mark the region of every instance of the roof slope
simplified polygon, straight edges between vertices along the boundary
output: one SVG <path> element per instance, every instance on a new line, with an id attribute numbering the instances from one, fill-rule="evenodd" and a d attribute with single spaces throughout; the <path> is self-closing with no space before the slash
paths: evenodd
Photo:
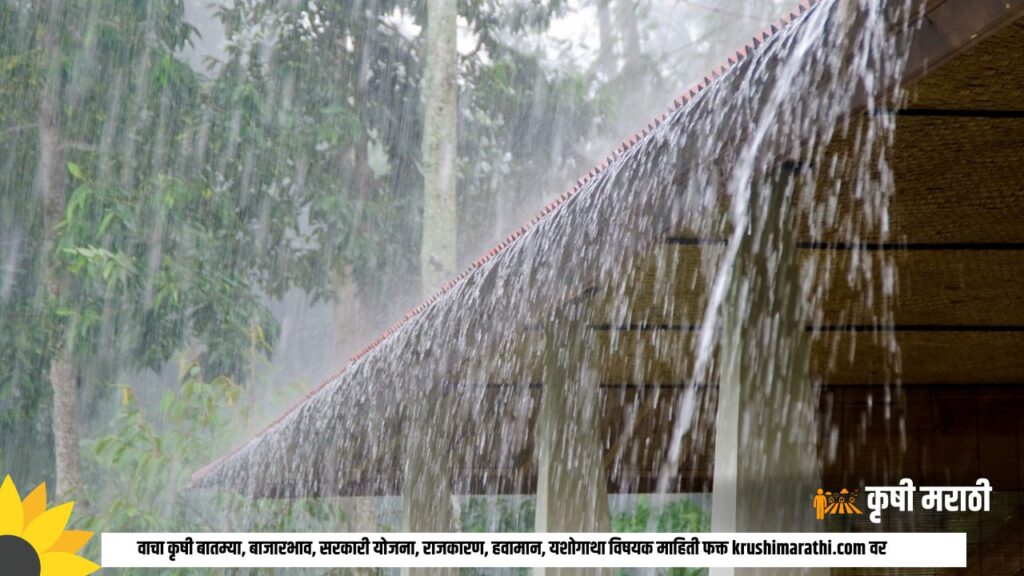
<path id="1" fill-rule="evenodd" d="M 259 496 L 293 496 L 317 494 L 389 493 L 398 490 L 400 479 L 374 470 L 397 468 L 395 442 L 403 433 L 403 404 L 413 405 L 432 393 L 447 389 L 457 372 L 463 380 L 496 380 L 523 384 L 524 351 L 508 333 L 539 323 L 554 314 L 565 313 L 566 306 L 645 249 L 679 228 L 696 206 L 680 194 L 680 157 L 703 147 L 690 136 L 709 123 L 720 125 L 723 143 L 716 158 L 730 158 L 732 143 L 743 140 L 746 118 L 716 118 L 716 110 L 754 76 L 772 73 L 796 37 L 787 26 L 816 12 L 806 3 L 763 33 L 676 101 L 672 108 L 625 142 L 550 205 L 384 333 L 260 434 L 192 476 L 194 487 L 222 486 Z M 1000 0 L 972 2 L 972 13 L 985 15 L 969 31 L 957 26 L 925 26 L 908 65 L 908 76 L 923 73 L 926 65 L 992 28 L 992 22 L 1004 20 L 1011 9 Z M 499 375 L 476 370 L 470 352 L 508 356 L 498 367 Z M 933 11 L 942 24 L 942 6 L 967 5 L 967 0 L 949 1 Z M 462 408 L 474 411 L 472 399 Z M 783 44 L 767 51 L 764 44 Z M 1022 1 L 1010 2 L 1018 12 Z M 502 457 L 513 458 L 512 448 Z"/>

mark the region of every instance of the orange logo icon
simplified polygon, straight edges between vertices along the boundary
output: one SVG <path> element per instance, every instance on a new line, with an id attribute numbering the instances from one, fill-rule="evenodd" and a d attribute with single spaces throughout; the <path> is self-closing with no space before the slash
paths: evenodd
<path id="1" fill-rule="evenodd" d="M 857 495 L 857 491 L 851 493 L 845 488 L 841 489 L 838 493 L 827 492 L 819 488 L 813 499 L 813 506 L 815 510 L 817 520 L 824 520 L 826 515 L 833 515 L 862 514 L 862 512 L 855 504 Z"/>

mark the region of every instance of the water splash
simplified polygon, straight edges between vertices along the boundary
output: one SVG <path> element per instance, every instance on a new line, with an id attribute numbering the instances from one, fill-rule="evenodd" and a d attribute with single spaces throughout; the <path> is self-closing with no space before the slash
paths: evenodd
<path id="1" fill-rule="evenodd" d="M 641 138 L 626 145 L 549 210 L 391 332 L 256 439 L 199 475 L 197 485 L 224 485 L 258 497 L 401 493 L 406 463 L 415 458 L 422 473 L 432 474 L 441 493 L 531 493 L 536 489 L 538 416 L 544 389 L 557 379 L 573 387 L 566 410 L 585 419 L 621 417 L 620 436 L 603 438 L 605 468 L 619 489 L 663 494 L 708 489 L 713 465 L 706 456 L 713 444 L 724 338 L 762 378 L 740 417 L 740 437 L 751 434 L 762 401 L 781 411 L 771 435 L 759 439 L 777 447 L 787 442 L 815 455 L 817 383 L 799 400 L 771 387 L 774 375 L 791 369 L 798 352 L 772 317 L 756 316 L 747 298 L 770 280 L 781 254 L 758 252 L 780 243 L 766 214 L 794 228 L 801 241 L 822 248 L 800 264 L 791 321 L 808 328 L 807 339 L 828 341 L 830 359 L 820 374 L 852 357 L 857 335 L 828 329 L 865 318 L 878 330 L 867 332 L 891 353 L 886 384 L 898 386 L 898 346 L 892 331 L 891 301 L 897 292 L 890 253 L 865 250 L 865 243 L 887 241 L 893 180 L 888 160 L 895 119 L 886 109 L 899 99 L 900 83 L 918 3 L 834 2 L 825 1 L 755 48 L 732 69 L 715 76 Z M 771 449 L 742 461 L 767 482 L 780 482 Z M 831 286 L 841 282 L 863 297 L 838 310 L 823 308 Z M 559 447 L 566 469 L 592 466 L 593 453 L 572 443 Z M 765 262 L 765 276 L 747 275 L 743 246 Z M 431 505 L 439 518 L 450 503 L 445 494 Z M 776 211 L 763 209 L 781 194 L 784 200 Z M 653 284 L 652 294 L 637 294 L 637 285 Z"/>

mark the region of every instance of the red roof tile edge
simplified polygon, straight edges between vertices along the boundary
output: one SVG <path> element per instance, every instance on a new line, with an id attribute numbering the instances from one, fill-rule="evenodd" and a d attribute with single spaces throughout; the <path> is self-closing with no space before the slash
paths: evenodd
<path id="1" fill-rule="evenodd" d="M 252 441 L 268 433 L 301 406 L 328 385 L 342 376 L 350 366 L 371 352 L 399 330 L 409 321 L 423 312 L 453 289 L 471 274 L 518 240 L 527 232 L 574 196 L 587 184 L 631 148 L 641 141 L 656 128 L 671 114 L 685 105 L 730 69 L 751 55 L 767 41 L 816 5 L 820 0 L 802 0 L 795 9 L 754 37 L 752 41 L 727 58 L 723 64 L 712 71 L 712 77 L 708 76 L 673 101 L 672 106 L 618 146 L 614 151 L 574 183 L 569 189 L 547 205 L 535 216 L 477 259 L 459 275 L 445 283 L 442 287 L 421 304 L 406 312 L 403 318 L 387 329 L 368 345 L 351 357 L 345 365 L 308 392 L 262 430 L 236 448 L 198 470 L 191 476 L 191 482 L 194 486 L 220 464 L 229 459 Z"/>

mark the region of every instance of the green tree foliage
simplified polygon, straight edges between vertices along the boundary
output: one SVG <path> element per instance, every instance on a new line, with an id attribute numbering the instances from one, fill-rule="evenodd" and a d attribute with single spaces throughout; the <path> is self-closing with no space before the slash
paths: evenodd
<path id="1" fill-rule="evenodd" d="M 0 95 L 6 104 L 0 112 L 0 156 L 6 162 L 0 180 L 0 212 L 4 242 L 12 245 L 5 253 L 2 285 L 7 287 L 0 296 L 0 319 L 5 327 L 0 342 L 4 379 L 0 386 L 0 396 L 16 408 L 0 415 L 0 426 L 8 446 L 31 445 L 36 454 L 47 449 L 19 435 L 40 433 L 18 427 L 20 422 L 45 422 L 46 411 L 48 368 L 57 348 L 71 351 L 79 360 L 78 379 L 95 382 L 117 361 L 123 359 L 120 345 L 110 345 L 118 327 L 110 320 L 119 303 L 108 297 L 103 307 L 77 308 L 80 303 L 97 299 L 96 283 L 84 285 L 73 281 L 66 275 L 86 271 L 84 265 L 75 270 L 65 270 L 63 257 L 90 258 L 93 264 L 104 258 L 111 290 L 125 278 L 111 275 L 118 255 L 101 245 L 102 251 L 46 241 L 41 181 L 46 178 L 41 159 L 45 148 L 53 156 L 74 158 L 69 178 L 57 164 L 52 193 L 59 206 L 66 205 L 75 177 L 84 178 L 86 173 L 101 174 L 104 186 L 112 185 L 114 168 L 138 161 L 139 152 L 155 149 L 128 138 L 118 143 L 115 137 L 124 127 L 110 116 L 135 117 L 115 86 L 133 75 L 132 84 L 144 94 L 161 68 L 137 68 L 138 75 L 124 65 L 143 53 L 170 55 L 188 39 L 189 28 L 180 22 L 181 2 L 140 3 L 68 1 L 62 4 L 5 2 L 0 5 Z M 82 227 L 100 228 L 108 215 L 85 209 L 52 226 L 60 236 L 79 222 Z M 48 127 L 57 140 L 44 143 L 41 137 L 44 92 L 57 99 L 55 125 Z M 66 288 L 55 296 L 46 292 L 48 287 L 41 278 L 58 277 Z M 111 153 L 116 143 L 121 145 L 122 159 Z M 20 461 L 14 465 L 39 466 L 39 461 Z M 112 93 L 104 79 L 117 79 Z M 180 98 L 188 98 L 189 90 L 179 89 Z"/>
<path id="2" fill-rule="evenodd" d="M 421 93 L 426 35 L 418 32 L 425 19 L 425 3 L 379 0 L 360 5 L 364 11 L 340 2 L 296 3 L 271 0 L 253 4 L 239 2 L 219 10 L 231 40 L 227 61 L 215 64 L 220 107 L 232 111 L 219 131 L 229 134 L 226 145 L 239 162 L 232 185 L 244 185 L 247 194 L 290 187 L 296 190 L 297 202 L 310 205 L 304 223 L 309 242 L 318 249 L 307 262 L 310 276 L 328 270 L 337 277 L 349 272 L 369 305 L 381 314 L 400 312 L 421 295 L 405 291 L 408 278 L 418 276 L 423 182 L 419 168 L 423 119 Z M 490 1 L 461 2 L 459 11 L 478 47 L 460 58 L 459 171 L 460 245 L 473 247 L 494 238 L 496 224 L 505 231 L 524 216 L 512 208 L 551 195 L 580 168 L 579 150 L 595 113 L 577 77 L 569 73 L 541 69 L 538 54 L 517 50 L 501 38 L 543 29 L 562 6 L 560 2 L 541 3 L 528 10 Z M 460 258 L 460 266 L 479 254 L 471 247 Z M 245 97 L 245 106 L 231 99 Z"/>
<path id="3" fill-rule="evenodd" d="M 346 522 L 345 514 L 333 501 L 310 499 L 250 502 L 234 495 L 197 493 L 186 488 L 192 473 L 227 449 L 239 436 L 241 423 L 249 421 L 252 406 L 242 387 L 225 375 L 206 380 L 199 362 L 183 359 L 177 389 L 165 392 L 157 407 L 147 410 L 139 402 L 134 389 L 129 386 L 118 387 L 119 407 L 109 432 L 88 442 L 87 461 L 95 477 L 102 478 L 102 486 L 92 489 L 94 514 L 87 518 L 86 528 L 96 531 L 126 531 L 149 532 L 236 530 L 278 532 L 294 530 L 296 525 L 336 530 Z M 188 574 L 188 570 L 145 570 L 121 570 L 125 574 Z M 96 542 L 88 555 L 97 556 Z"/>
<path id="4" fill-rule="evenodd" d="M 102 473 L 107 488 L 101 492 L 105 498 L 96 508 L 100 512 L 92 518 L 95 527 L 146 532 L 210 529 L 200 523 L 202 516 L 182 505 L 186 500 L 178 491 L 187 483 L 189 474 L 224 446 L 223 435 L 228 434 L 241 416 L 241 386 L 223 375 L 206 382 L 198 364 L 185 362 L 181 369 L 180 390 L 166 392 L 155 414 L 147 413 L 139 404 L 132 388 L 126 385 L 120 389 L 120 408 L 113 422 L 111 433 L 91 441 L 92 464 Z"/>
<path id="5" fill-rule="evenodd" d="M 648 496 L 641 496 L 636 505 L 631 510 L 614 515 L 612 519 L 612 531 L 617 532 L 638 532 L 681 533 L 708 532 L 710 525 L 710 518 L 704 510 L 689 499 L 675 500 L 667 503 L 658 510 L 653 510 Z M 666 576 L 699 576 L 707 574 L 707 569 L 687 568 L 672 568 L 658 571 Z"/>
<path id="6" fill-rule="evenodd" d="M 296 288 L 317 299 L 331 296 L 339 282 L 354 281 L 366 302 L 382 316 L 411 302 L 403 279 L 417 274 L 422 181 L 419 171 L 423 38 L 396 27 L 396 17 L 423 23 L 423 4 L 380 0 L 365 3 L 252 1 L 224 3 L 217 13 L 229 40 L 224 58 L 199 72 L 180 59 L 197 34 L 184 19 L 184 1 L 65 0 L 58 12 L 44 2 L 0 2 L 0 172 L 0 396 L 0 460 L 5 470 L 34 478 L 52 478 L 49 366 L 62 344 L 74 356 L 82 416 L 109 412 L 117 382 L 141 369 L 159 371 L 180 354 L 194 359 L 204 373 L 247 386 L 256 366 L 270 357 L 279 329 L 267 303 Z M 542 68 L 538 55 L 509 45 L 509 34 L 542 30 L 561 7 L 559 2 L 509 8 L 502 3 L 473 0 L 459 6 L 478 48 L 460 58 L 460 131 L 479 145 L 460 148 L 459 195 L 468 216 L 461 224 L 471 242 L 493 237 L 495 224 L 508 227 L 520 214 L 499 215 L 550 188 L 539 174 L 571 174 L 578 161 L 574 146 L 591 128 L 591 108 L 581 81 L 568 74 Z M 42 39 L 46 31 L 59 40 L 56 86 L 63 214 L 52 251 L 44 249 L 43 204 L 38 192 L 39 110 L 48 71 Z M 67 282 L 56 298 L 50 298 L 41 280 L 51 267 Z M 488 199 L 500 188 L 513 191 L 498 201 Z"/>
<path id="7" fill-rule="evenodd" d="M 535 503 L 532 498 L 522 497 L 482 497 L 470 496 L 460 508 L 460 530 L 464 532 L 528 532 L 533 530 L 535 514 Z"/>
<path id="8" fill-rule="evenodd" d="M 281 294 L 295 280 L 309 277 L 291 273 L 308 249 L 288 242 L 302 205 L 288 197 L 264 206 L 221 185 L 232 164 L 210 165 L 205 147 L 229 148 L 219 133 L 199 135 L 213 114 L 209 84 L 175 56 L 193 34 L 182 20 L 182 2 L 66 2 L 58 22 L 43 8 L 4 3 L 1 21 L 15 36 L 26 28 L 59 26 L 63 58 L 60 77 L 61 148 L 67 158 L 66 213 L 59 227 L 59 240 L 53 254 L 43 253 L 40 201 L 33 197 L 33 172 L 12 167 L 4 173 L 2 207 L 10 237 L 25 247 L 7 272 L 12 288 L 0 305 L 5 325 L 19 327 L 4 333 L 7 358 L 2 394 L 21 400 L 21 410 L 3 422 L 11 426 L 44 411 L 46 366 L 61 340 L 77 357 L 80 395 L 86 399 L 86 411 L 109 391 L 109 384 L 125 367 L 158 368 L 180 349 L 203 351 L 203 366 L 219 374 L 239 379 L 253 351 L 269 353 L 276 327 L 263 298 Z M 5 136 L 0 146 L 23 167 L 32 167 L 37 149 L 33 123 L 39 95 L 19 92 L 22 86 L 39 84 L 43 65 L 18 43 L 2 55 L 10 76 L 0 83 L 16 105 L 4 110 Z M 56 265 L 67 286 L 55 301 L 42 293 L 38 280 L 42 267 Z M 234 102 L 232 115 L 248 111 L 244 102 Z M 233 91 L 244 96 L 244 86 Z"/>

